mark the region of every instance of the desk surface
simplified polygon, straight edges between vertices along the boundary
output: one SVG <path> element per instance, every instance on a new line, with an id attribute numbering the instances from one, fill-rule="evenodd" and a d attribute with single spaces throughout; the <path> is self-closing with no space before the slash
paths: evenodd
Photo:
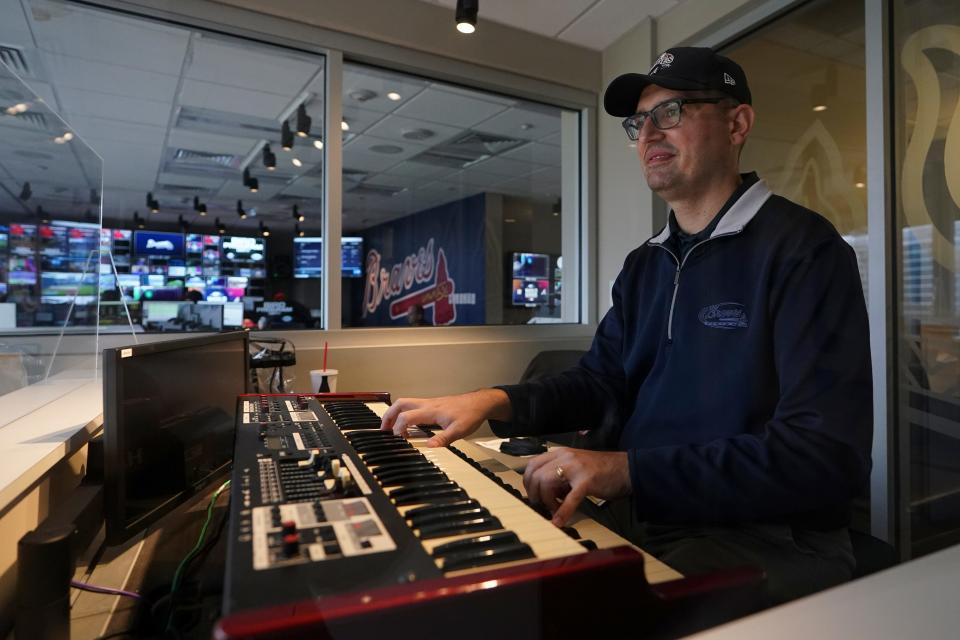
<path id="1" fill-rule="evenodd" d="M 905 638 L 947 639 L 960 637 L 960 596 L 956 590 L 960 573 L 960 545 L 870 576 L 716 628 L 690 637 L 699 640 L 745 640 L 775 638 L 779 640 L 846 640 L 854 638 L 868 638 L 872 640 L 901 640 Z"/>

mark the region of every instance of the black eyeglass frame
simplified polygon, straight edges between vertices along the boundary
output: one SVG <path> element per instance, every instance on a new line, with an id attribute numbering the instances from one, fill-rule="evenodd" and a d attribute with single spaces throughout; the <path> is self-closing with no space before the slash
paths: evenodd
<path id="1" fill-rule="evenodd" d="M 710 98 L 674 98 L 666 100 L 653 107 L 650 111 L 640 112 L 625 118 L 621 123 L 631 141 L 637 140 L 647 118 L 651 118 L 655 127 L 661 130 L 672 129 L 681 123 L 683 106 L 687 104 L 716 104 L 728 100 L 736 102 L 732 97 L 723 96 Z M 676 123 L 668 126 L 661 126 L 656 112 L 667 105 L 676 103 L 679 111 Z M 639 116 L 639 123 L 635 122 Z"/>

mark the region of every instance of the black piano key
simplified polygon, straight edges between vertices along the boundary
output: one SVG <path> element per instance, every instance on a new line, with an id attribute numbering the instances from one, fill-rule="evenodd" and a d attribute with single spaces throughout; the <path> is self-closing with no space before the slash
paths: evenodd
<path id="1" fill-rule="evenodd" d="M 441 568 L 445 572 L 477 567 L 517 560 L 535 558 L 533 551 L 527 543 L 518 543 L 513 545 L 498 547 L 476 551 L 445 555 L 442 559 Z"/>
<path id="2" fill-rule="evenodd" d="M 474 499 L 464 499 L 466 500 L 434 505 L 427 505 L 411 509 L 406 512 L 405 517 L 408 521 L 423 517 L 427 517 L 436 514 L 442 514 L 460 509 L 481 507 L 480 503 Z"/>
<path id="3" fill-rule="evenodd" d="M 519 537 L 513 531 L 504 531 L 498 533 L 457 540 L 442 544 L 436 547 L 432 553 L 433 557 L 439 557 L 453 553 L 461 553 L 473 550 L 492 548 L 499 546 L 506 546 L 520 543 Z"/>
<path id="4" fill-rule="evenodd" d="M 450 482 L 430 484 L 421 487 L 408 486 L 393 490 L 389 495 L 396 505 L 400 506 L 424 503 L 446 502 L 469 497 L 457 484 Z"/>
<path id="5" fill-rule="evenodd" d="M 369 454 L 361 456 L 364 462 L 368 466 L 374 466 L 380 464 L 403 460 L 420 459 L 426 460 L 422 453 L 415 449 L 409 449 L 396 452 L 382 452 Z"/>
<path id="6" fill-rule="evenodd" d="M 503 528 L 499 519 L 491 515 L 448 522 L 439 522 L 427 524 L 417 529 L 416 533 L 423 540 L 439 538 L 468 533 L 475 533 L 499 530 Z"/>
<path id="7" fill-rule="evenodd" d="M 425 459 L 410 459 L 412 460 L 387 463 L 382 464 L 377 466 L 372 474 L 379 479 L 381 475 L 404 471 L 412 470 L 433 469 L 438 468 L 433 463 Z"/>
<path id="8" fill-rule="evenodd" d="M 403 486 L 424 481 L 435 480 L 448 480 L 448 476 L 439 470 L 422 471 L 412 472 L 400 475 L 390 476 L 383 479 L 378 479 L 381 485 L 386 488 L 388 487 Z"/>
<path id="9" fill-rule="evenodd" d="M 391 431 L 357 431 L 345 433 L 345 437 L 353 444 L 375 441 L 404 441 L 402 437 L 394 435 Z"/>
<path id="10" fill-rule="evenodd" d="M 484 507 L 478 506 L 472 506 L 470 507 L 461 507 L 444 511 L 422 514 L 412 518 L 406 518 L 411 528 L 416 529 L 428 524 L 442 522 L 454 521 L 490 515 L 489 510 Z"/>
<path id="11" fill-rule="evenodd" d="M 396 442 L 388 442 L 386 443 L 371 443 L 357 444 L 354 447 L 357 452 L 362 454 L 369 453 L 396 451 L 411 449 L 415 448 L 407 442 L 398 443 Z"/>

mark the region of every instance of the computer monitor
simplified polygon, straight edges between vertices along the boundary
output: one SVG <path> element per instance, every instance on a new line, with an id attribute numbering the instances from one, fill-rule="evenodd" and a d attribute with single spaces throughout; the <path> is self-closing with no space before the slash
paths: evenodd
<path id="1" fill-rule="evenodd" d="M 168 257 L 182 257 L 184 253 L 184 235 L 179 233 L 148 231 L 136 231 L 134 235 L 134 253 L 139 256 Z"/>
<path id="2" fill-rule="evenodd" d="M 543 254 L 520 252 L 512 253 L 512 278 L 539 278 L 550 279 L 550 260 L 548 255 Z"/>
<path id="3" fill-rule="evenodd" d="M 550 280 L 546 279 L 530 278 L 514 278 L 512 281 L 512 296 L 511 301 L 514 306 L 535 306 L 547 303 L 550 290 Z"/>
<path id="4" fill-rule="evenodd" d="M 346 236 L 341 238 L 341 269 L 342 277 L 352 277 L 357 278 L 363 276 L 363 262 L 362 237 L 348 237 Z"/>
<path id="5" fill-rule="evenodd" d="M 237 396 L 248 391 L 248 335 L 245 331 L 104 349 L 103 358 L 106 538 L 109 544 L 121 543 L 202 489 L 228 468 L 232 457 Z"/>
<path id="6" fill-rule="evenodd" d="M 318 278 L 322 277 L 323 258 L 321 237 L 294 237 L 294 277 L 302 279 L 309 278 Z"/>

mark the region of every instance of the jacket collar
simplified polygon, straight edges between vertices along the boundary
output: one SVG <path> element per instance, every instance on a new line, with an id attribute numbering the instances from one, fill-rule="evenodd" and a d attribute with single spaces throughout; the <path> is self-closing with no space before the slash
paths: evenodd
<path id="1" fill-rule="evenodd" d="M 723 235 L 738 233 L 752 220 L 766 201 L 773 194 L 761 178 L 753 185 L 728 209 L 711 235 L 710 239 Z M 670 226 L 668 223 L 660 233 L 648 240 L 646 244 L 661 245 L 671 236 Z"/>

